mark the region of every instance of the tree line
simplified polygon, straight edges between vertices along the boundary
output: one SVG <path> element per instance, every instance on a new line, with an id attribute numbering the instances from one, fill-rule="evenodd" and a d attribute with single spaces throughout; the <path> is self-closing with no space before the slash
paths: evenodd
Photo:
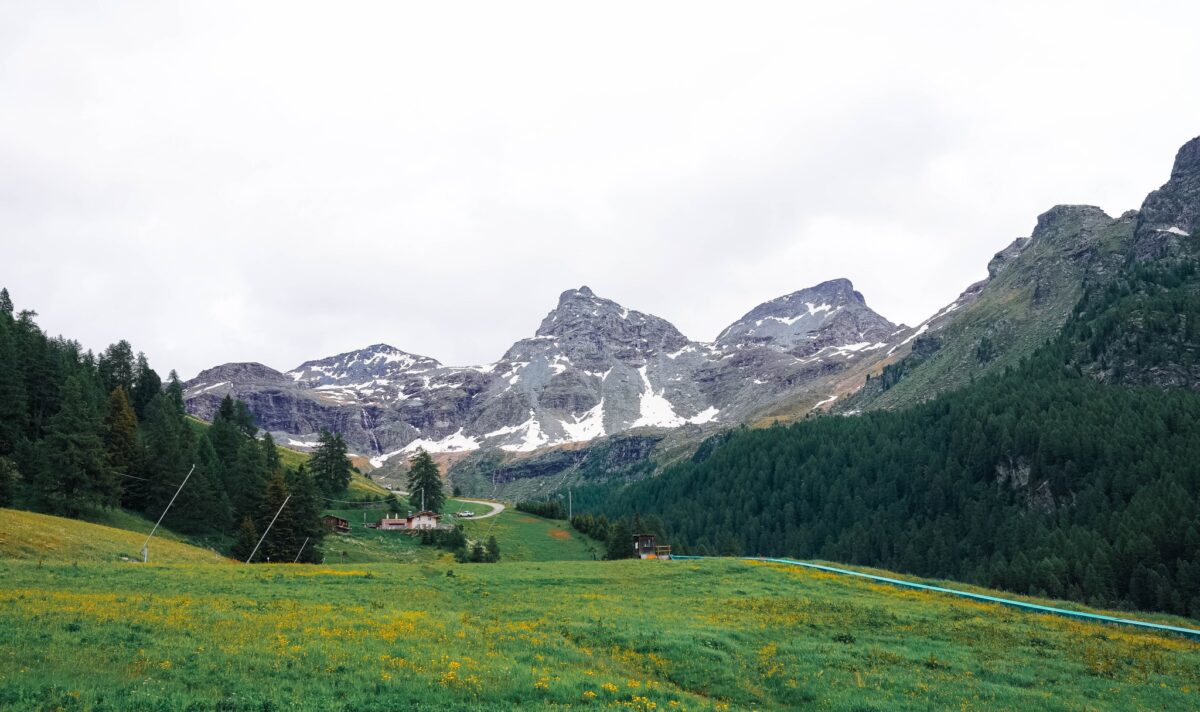
<path id="1" fill-rule="evenodd" d="M 284 500 L 291 496 L 255 559 L 321 561 L 321 497 L 345 492 L 351 473 L 340 436 L 322 434 L 322 446 L 308 467 L 285 468 L 269 433 L 258 438 L 255 420 L 244 403 L 225 397 L 209 427 L 186 415 L 182 383 L 173 370 L 165 384 L 145 358 L 122 339 L 96 356 L 69 339 L 48 337 L 37 325 L 35 311 L 16 312 L 7 289 L 0 291 L 0 506 L 15 506 L 67 517 L 96 517 L 106 509 L 125 508 L 156 520 L 179 491 L 162 524 L 170 529 L 202 538 L 237 555 L 247 555 Z"/>
<path id="2" fill-rule="evenodd" d="M 1086 294 L 1060 334 L 1019 365 L 906 410 L 847 417 L 821 417 L 786 426 L 731 431 L 708 440 L 690 460 L 624 489 L 598 488 L 576 494 L 577 506 L 612 519 L 637 512 L 659 516 L 673 545 L 691 553 L 811 557 L 887 568 L 924 576 L 951 578 L 1022 593 L 1067 598 L 1098 605 L 1150 609 L 1200 617 L 1200 418 L 1199 377 L 1200 271 L 1191 259 L 1175 263 L 1130 267 L 1114 282 Z M 1136 384 L 1182 385 L 1174 390 Z"/>

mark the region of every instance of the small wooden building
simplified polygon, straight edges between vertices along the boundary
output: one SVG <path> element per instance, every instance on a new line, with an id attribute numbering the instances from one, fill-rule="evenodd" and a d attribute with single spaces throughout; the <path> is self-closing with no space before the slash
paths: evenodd
<path id="1" fill-rule="evenodd" d="M 346 533 L 350 532 L 350 525 L 348 520 L 331 515 L 326 515 L 322 517 L 322 523 L 328 531 L 336 533 Z"/>
<path id="2" fill-rule="evenodd" d="M 437 529 L 440 525 L 441 515 L 431 511 L 424 511 L 414 514 L 410 512 L 405 518 L 397 515 L 390 515 L 379 520 L 377 528 L 383 530 L 418 530 Z"/>

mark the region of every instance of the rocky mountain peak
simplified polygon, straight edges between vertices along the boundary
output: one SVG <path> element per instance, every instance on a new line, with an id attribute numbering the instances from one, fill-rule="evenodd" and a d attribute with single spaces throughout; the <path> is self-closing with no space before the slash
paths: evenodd
<path id="1" fill-rule="evenodd" d="M 379 343 L 360 349 L 317 360 L 308 361 L 285 374 L 298 382 L 313 386 L 353 383 L 394 378 L 398 375 L 435 369 L 442 365 L 434 359 L 406 352 L 387 344 Z"/>
<path id="2" fill-rule="evenodd" d="M 1173 180 L 1182 179 L 1189 175 L 1200 175 L 1200 137 L 1196 137 L 1186 143 L 1178 150 L 1172 169 L 1171 176 Z"/>
<path id="3" fill-rule="evenodd" d="M 590 288 L 584 286 L 578 289 L 568 290 L 560 295 L 558 306 L 545 317 L 537 330 L 535 338 L 546 339 L 578 340 L 611 342 L 621 346 L 647 349 L 662 348 L 679 349 L 689 341 L 673 325 L 659 317 L 628 309 L 614 301 L 597 296 Z"/>
<path id="4" fill-rule="evenodd" d="M 759 305 L 724 330 L 716 340 L 717 347 L 728 350 L 762 346 L 789 351 L 801 346 L 806 353 L 810 344 L 820 343 L 822 347 L 840 345 L 831 343 L 842 337 L 849 339 L 845 344 L 882 341 L 895 330 L 895 325 L 869 309 L 862 294 L 855 290 L 849 279 L 837 278 L 782 296 Z M 846 326 L 842 330 L 834 325 Z"/>
<path id="5" fill-rule="evenodd" d="M 1135 259 L 1148 260 L 1179 255 L 1181 248 L 1181 241 L 1193 235 L 1200 227 L 1200 136 L 1183 145 L 1177 153 L 1170 178 L 1162 187 L 1148 195 L 1141 208 L 1135 233 L 1134 248 Z"/>

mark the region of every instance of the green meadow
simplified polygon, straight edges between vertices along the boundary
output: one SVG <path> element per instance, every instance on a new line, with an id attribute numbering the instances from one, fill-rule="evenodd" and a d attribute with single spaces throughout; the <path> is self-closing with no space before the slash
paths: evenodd
<path id="1" fill-rule="evenodd" d="M 927 593 L 901 590 L 789 567 L 730 560 L 688 562 L 574 561 L 457 565 L 444 563 L 335 565 L 135 564 L 113 561 L 72 563 L 7 559 L 0 563 L 0 710 L 140 710 L 331 710 L 363 712 L 404 709 L 457 710 L 564 709 L 689 710 L 811 709 L 834 710 L 1183 710 L 1200 708 L 1200 644 L 1180 638 L 1038 615 Z"/>
<path id="2" fill-rule="evenodd" d="M 542 518 L 516 511 L 510 507 L 495 516 L 478 519 L 450 519 L 463 527 L 469 540 L 486 541 L 489 536 L 495 536 L 501 547 L 501 559 L 506 562 L 568 560 L 589 560 L 602 557 L 603 553 L 600 546 L 572 529 L 566 522 Z M 408 562 L 427 562 L 452 559 L 450 552 L 430 546 L 422 546 L 417 538 L 397 531 L 381 531 L 364 527 L 364 522 L 375 522 L 390 511 L 386 508 L 334 510 L 328 512 L 351 522 L 351 533 L 327 536 L 324 545 L 327 563 Z M 484 515 L 490 508 L 476 503 L 451 499 L 444 509 L 449 512 L 470 510 Z"/>

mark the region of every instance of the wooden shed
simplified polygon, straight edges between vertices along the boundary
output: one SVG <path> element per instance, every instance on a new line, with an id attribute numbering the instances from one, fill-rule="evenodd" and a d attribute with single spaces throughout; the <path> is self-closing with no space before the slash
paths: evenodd
<path id="1" fill-rule="evenodd" d="M 322 517 L 322 523 L 328 531 L 336 533 L 346 533 L 350 532 L 350 525 L 348 520 L 331 515 L 326 515 Z"/>

